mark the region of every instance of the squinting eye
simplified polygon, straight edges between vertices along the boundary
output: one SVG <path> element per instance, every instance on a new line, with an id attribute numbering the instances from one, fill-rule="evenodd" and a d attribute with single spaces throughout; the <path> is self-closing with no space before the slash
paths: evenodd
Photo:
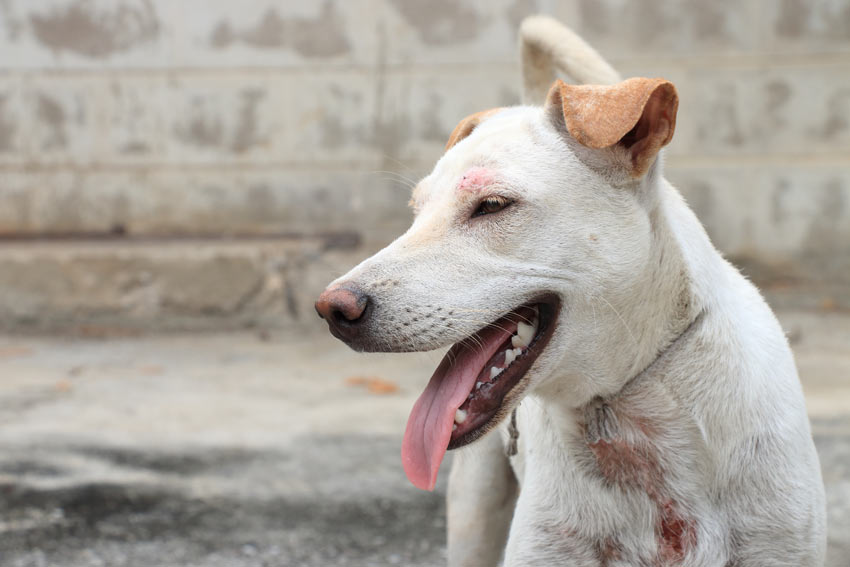
<path id="1" fill-rule="evenodd" d="M 484 215 L 496 213 L 504 209 L 512 203 L 509 199 L 499 196 L 489 197 L 483 200 L 471 217 L 476 217 Z"/>

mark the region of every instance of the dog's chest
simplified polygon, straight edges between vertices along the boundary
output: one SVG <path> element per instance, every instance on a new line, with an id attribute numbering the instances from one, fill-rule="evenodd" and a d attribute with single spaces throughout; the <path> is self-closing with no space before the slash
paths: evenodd
<path id="1" fill-rule="evenodd" d="M 576 414 L 574 423 L 569 424 L 566 444 L 560 436 L 561 450 L 554 449 L 551 426 L 536 429 L 531 419 L 524 420 L 527 431 L 520 430 L 521 452 L 524 458 L 519 460 L 522 488 L 516 516 L 518 522 L 527 523 L 523 531 L 535 532 L 532 539 L 548 541 L 546 549 L 588 557 L 588 565 L 629 564 L 672 565 L 681 563 L 698 544 L 698 524 L 693 501 L 683 501 L 691 483 L 682 480 L 682 471 L 696 465 L 693 451 L 688 451 L 687 428 L 676 426 L 676 415 L 654 419 L 629 400 L 595 400 Z"/>

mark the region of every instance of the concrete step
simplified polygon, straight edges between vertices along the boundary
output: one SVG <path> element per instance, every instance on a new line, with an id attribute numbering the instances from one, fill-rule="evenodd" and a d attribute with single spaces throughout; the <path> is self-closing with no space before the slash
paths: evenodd
<path id="1" fill-rule="evenodd" d="M 234 329 L 248 326 L 293 327 L 315 318 L 312 303 L 330 279 L 369 253 L 354 236 L 342 233 L 333 235 L 189 239 L 144 239 L 9 241 L 0 243 L 0 328 L 16 332 L 43 331 L 106 335 L 152 331 Z"/>

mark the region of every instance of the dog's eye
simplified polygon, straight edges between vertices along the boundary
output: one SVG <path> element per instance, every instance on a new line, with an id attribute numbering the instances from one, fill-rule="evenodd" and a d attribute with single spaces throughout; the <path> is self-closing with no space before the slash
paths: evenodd
<path id="1" fill-rule="evenodd" d="M 489 197 L 483 200 L 471 217 L 476 217 L 484 215 L 496 213 L 504 209 L 512 203 L 509 199 L 499 196 Z"/>

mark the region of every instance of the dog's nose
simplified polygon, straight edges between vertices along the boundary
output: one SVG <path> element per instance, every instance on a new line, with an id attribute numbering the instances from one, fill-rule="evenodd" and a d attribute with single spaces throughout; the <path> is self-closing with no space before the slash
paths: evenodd
<path id="1" fill-rule="evenodd" d="M 347 286 L 345 287 L 335 287 L 324 291 L 315 303 L 316 310 L 320 317 L 326 320 L 333 334 L 343 339 L 350 338 L 367 317 L 367 309 L 370 299 L 368 295 L 356 287 Z"/>

